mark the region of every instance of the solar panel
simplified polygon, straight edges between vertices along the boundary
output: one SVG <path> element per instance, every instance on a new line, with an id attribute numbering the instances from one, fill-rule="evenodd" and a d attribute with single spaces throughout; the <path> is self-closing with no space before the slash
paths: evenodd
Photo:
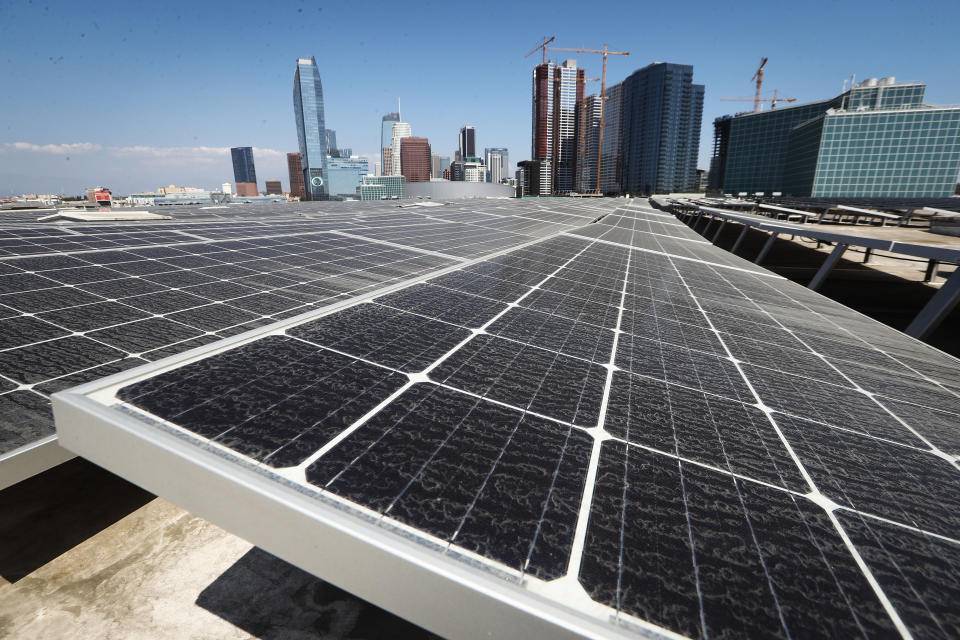
<path id="1" fill-rule="evenodd" d="M 594 223 L 465 264 L 387 292 L 372 292 L 60 394 L 55 399 L 59 434 L 67 447 L 342 587 L 443 635 L 725 636 L 948 636 L 960 633 L 958 429 L 960 414 L 957 360 L 760 268 L 745 267 L 716 248 L 642 227 L 669 219 L 642 206 L 617 207 L 615 224 Z"/>
<path id="2" fill-rule="evenodd" d="M 0 392 L 10 410 L 0 415 L 0 488 L 65 459 L 64 451 L 39 457 L 34 465 L 22 455 L 38 456 L 40 441 L 52 443 L 54 430 L 46 398 L 50 393 L 219 340 L 346 299 L 456 265 L 475 256 L 495 253 L 574 226 L 526 217 L 544 208 L 534 202 L 506 210 L 498 202 L 487 214 L 468 202 L 399 213 L 395 202 L 239 206 L 211 211 L 196 207 L 163 207 L 177 219 L 159 223 L 28 225 L 27 213 L 0 217 L 0 325 Z M 593 213 L 565 217 L 584 224 Z M 228 214 L 239 209 L 245 216 Z"/>

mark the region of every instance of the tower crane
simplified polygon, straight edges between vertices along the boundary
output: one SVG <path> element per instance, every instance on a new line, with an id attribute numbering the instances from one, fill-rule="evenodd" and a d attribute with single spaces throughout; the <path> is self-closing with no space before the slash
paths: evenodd
<path id="1" fill-rule="evenodd" d="M 759 111 L 759 104 L 761 100 L 760 96 L 763 79 L 763 68 L 768 60 L 768 57 L 763 57 L 757 70 L 751 79 L 751 82 L 755 80 L 756 82 L 756 91 L 754 101 L 754 112 Z"/>
<path id="2" fill-rule="evenodd" d="M 542 49 L 543 55 L 542 64 L 546 64 L 546 47 L 549 43 L 554 41 L 556 37 L 552 36 L 548 39 L 545 35 L 542 42 L 536 47 L 525 55 L 524 57 L 528 57 L 537 51 Z"/>
<path id="3" fill-rule="evenodd" d="M 598 144 L 597 171 L 597 180 L 595 193 L 600 195 L 601 175 L 602 150 L 604 127 L 604 119 L 606 76 L 607 55 L 617 55 L 628 56 L 629 52 L 610 51 L 606 43 L 603 43 L 603 49 L 598 50 L 579 48 L 564 48 L 550 47 L 549 50 L 573 52 L 601 54 L 603 58 L 601 81 L 600 110 L 600 134 Z"/>
<path id="4" fill-rule="evenodd" d="M 750 98 L 744 98 L 724 97 L 720 100 L 727 101 L 754 101 L 755 105 L 755 110 L 756 112 L 758 102 L 771 102 L 771 109 L 775 109 L 777 102 L 792 102 L 796 101 L 796 98 L 779 98 L 775 89 L 773 98 L 760 98 L 756 97 Z"/>

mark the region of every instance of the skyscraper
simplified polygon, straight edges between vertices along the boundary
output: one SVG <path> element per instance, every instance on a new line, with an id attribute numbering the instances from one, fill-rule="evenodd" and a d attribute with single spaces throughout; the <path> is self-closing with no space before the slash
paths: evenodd
<path id="1" fill-rule="evenodd" d="M 393 136 L 393 124 L 400 121 L 399 113 L 388 113 L 382 117 L 381 130 L 381 165 L 383 175 L 391 175 L 388 165 L 392 163 L 387 159 L 388 153 L 387 149 L 391 147 Z"/>
<path id="2" fill-rule="evenodd" d="M 606 88 L 606 99 L 603 110 L 603 131 L 601 148 L 600 95 L 592 95 L 585 98 L 581 107 L 577 178 L 577 190 L 583 193 L 593 193 L 597 188 L 597 165 L 600 160 L 600 192 L 607 194 L 615 194 L 621 192 L 623 165 L 623 155 L 621 150 L 623 83 L 618 83 Z"/>
<path id="3" fill-rule="evenodd" d="M 583 69 L 578 69 L 575 60 L 567 60 L 561 65 L 555 65 L 551 62 L 539 65 L 533 70 L 532 146 L 531 153 L 533 165 L 528 165 L 525 170 L 539 172 L 539 178 L 533 182 L 540 190 L 539 195 L 548 195 L 552 193 L 567 193 L 574 190 L 577 164 L 578 106 L 583 98 L 585 85 L 585 74 Z"/>
<path id="4" fill-rule="evenodd" d="M 384 171 L 385 175 L 390 175 L 397 176 L 402 175 L 401 154 L 401 139 L 412 135 L 412 130 L 408 123 L 396 121 L 392 123 L 392 134 L 390 148 L 389 159 L 384 165 L 390 169 Z"/>
<path id="5" fill-rule="evenodd" d="M 283 193 L 282 188 L 281 181 L 278 179 L 273 179 L 269 180 L 266 180 L 265 184 L 266 190 L 266 195 L 279 195 Z"/>
<path id="6" fill-rule="evenodd" d="M 301 157 L 299 153 L 287 153 L 288 172 L 290 183 L 290 195 L 305 199 L 306 196 L 304 189 L 304 176 L 302 168 Z"/>
<path id="7" fill-rule="evenodd" d="M 244 195 L 256 195 L 256 175 L 252 147 L 236 147 L 231 149 L 231 152 L 235 182 L 237 186 L 237 193 Z"/>
<path id="8" fill-rule="evenodd" d="M 485 148 L 485 154 L 484 154 L 487 170 L 487 181 L 493 183 L 500 183 L 502 179 L 509 177 L 509 157 L 507 148 Z"/>
<path id="9" fill-rule="evenodd" d="M 326 158 L 326 131 L 324 117 L 324 107 L 321 81 L 315 58 L 298 58 L 294 81 L 293 101 L 306 195 L 308 200 L 321 200 L 326 198 L 327 191 L 324 186 Z"/>
<path id="10" fill-rule="evenodd" d="M 565 60 L 562 66 L 555 67 L 554 74 L 553 155 L 554 193 L 567 193 L 575 190 L 575 178 L 578 126 L 577 108 L 584 96 L 585 82 L 585 73 L 583 69 L 578 69 L 575 60 Z"/>
<path id="11" fill-rule="evenodd" d="M 431 154 L 428 138 L 416 137 L 405 137 L 400 140 L 401 162 L 402 174 L 407 182 L 421 182 L 430 180 Z"/>
<path id="12" fill-rule="evenodd" d="M 459 137 L 459 147 L 461 158 L 472 157 L 476 157 L 476 136 L 475 127 L 467 125 L 461 127 Z"/>
<path id="13" fill-rule="evenodd" d="M 697 163 L 704 91 L 704 85 L 693 84 L 693 66 L 671 63 L 654 63 L 636 71 L 623 81 L 622 137 L 624 165 L 622 190 L 628 193 L 664 193 L 674 191 L 694 191 L 697 186 Z"/>
<path id="14" fill-rule="evenodd" d="M 325 131 L 326 147 L 328 155 L 334 155 L 334 153 L 338 151 L 336 136 L 336 131 L 331 129 L 326 129 Z"/>

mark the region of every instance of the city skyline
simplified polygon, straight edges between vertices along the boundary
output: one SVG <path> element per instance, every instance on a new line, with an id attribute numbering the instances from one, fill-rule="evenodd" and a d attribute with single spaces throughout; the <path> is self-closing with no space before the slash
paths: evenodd
<path id="1" fill-rule="evenodd" d="M 497 28 L 496 76 L 482 82 L 445 74 L 437 67 L 407 64 L 425 50 L 450 44 L 443 28 L 455 19 L 444 11 L 416 6 L 396 25 L 374 24 L 354 51 L 346 45 L 357 38 L 351 26 L 363 18 L 360 9 L 292 4 L 279 11 L 246 4 L 215 33 L 206 26 L 225 20 L 218 6 L 173 5 L 165 19 L 148 20 L 144 12 L 123 4 L 93 15 L 81 6 L 66 5 L 53 11 L 27 3 L 2 8 L 10 52 L 2 62 L 11 87 L 35 88 L 45 99 L 28 101 L 22 91 L 7 92 L 0 100 L 7 122 L 0 132 L 0 194 L 39 190 L 77 192 L 92 184 L 107 183 L 118 192 L 149 190 L 168 183 L 214 186 L 230 178 L 229 147 L 252 146 L 262 174 L 286 176 L 286 153 L 297 147 L 289 109 L 289 68 L 298 55 L 315 55 L 327 97 L 327 121 L 371 166 L 380 159 L 375 128 L 401 97 L 405 121 L 443 153 L 456 148 L 458 128 L 468 121 L 478 129 L 477 148 L 498 144 L 511 150 L 513 163 L 526 159 L 529 149 L 529 75 L 539 55 L 522 58 L 543 34 L 556 35 L 556 45 L 596 47 L 604 41 L 632 55 L 609 63 L 608 87 L 655 60 L 694 65 L 706 91 L 697 166 L 708 168 L 713 118 L 749 109 L 749 103 L 721 102 L 719 98 L 752 96 L 750 78 L 762 55 L 770 57 L 763 94 L 796 97 L 798 104 L 838 94 L 844 79 L 889 76 L 929 83 L 928 101 L 935 104 L 960 104 L 960 83 L 952 63 L 950 26 L 960 18 L 956 3 L 935 2 L 910 9 L 857 2 L 841 5 L 813 4 L 801 15 L 790 14 L 790 31 L 772 27 L 786 17 L 788 9 L 757 4 L 726 16 L 711 4 L 701 2 L 681 16 L 667 7 L 644 9 L 644 19 L 659 20 L 659 27 L 640 37 L 631 24 L 543 24 L 529 8 L 517 8 L 511 23 L 499 26 L 492 17 L 480 16 L 475 29 Z M 250 68 L 213 72 L 211 59 L 241 54 L 238 46 L 247 36 L 256 44 L 249 62 L 258 82 L 248 83 Z M 906 33 L 923 31 L 926 44 L 920 51 L 911 38 L 893 38 L 882 48 L 872 46 L 878 31 L 895 25 Z M 596 55 L 547 53 L 556 63 L 573 56 L 590 77 L 599 75 L 600 61 Z M 606 11 L 639 15 L 629 3 L 613 3 Z M 106 78 L 106 92 L 90 93 L 91 76 Z M 151 75 L 149 86 L 128 88 L 140 72 Z M 412 27 L 424 21 L 433 28 L 428 39 Z M 315 31 L 336 34 L 318 41 Z M 391 64 L 404 73 L 382 73 Z M 282 45 L 269 33 L 284 32 Z M 588 82 L 587 94 L 600 88 Z M 180 85 L 182 76 L 197 81 Z"/>

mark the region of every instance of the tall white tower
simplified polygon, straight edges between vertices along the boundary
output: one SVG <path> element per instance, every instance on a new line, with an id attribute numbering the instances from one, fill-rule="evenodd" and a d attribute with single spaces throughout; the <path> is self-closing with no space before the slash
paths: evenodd
<path id="1" fill-rule="evenodd" d="M 400 139 L 412 136 L 412 130 L 409 123 L 401 122 L 394 122 L 392 131 L 390 171 L 389 175 L 397 176 L 402 175 L 401 168 Z"/>

